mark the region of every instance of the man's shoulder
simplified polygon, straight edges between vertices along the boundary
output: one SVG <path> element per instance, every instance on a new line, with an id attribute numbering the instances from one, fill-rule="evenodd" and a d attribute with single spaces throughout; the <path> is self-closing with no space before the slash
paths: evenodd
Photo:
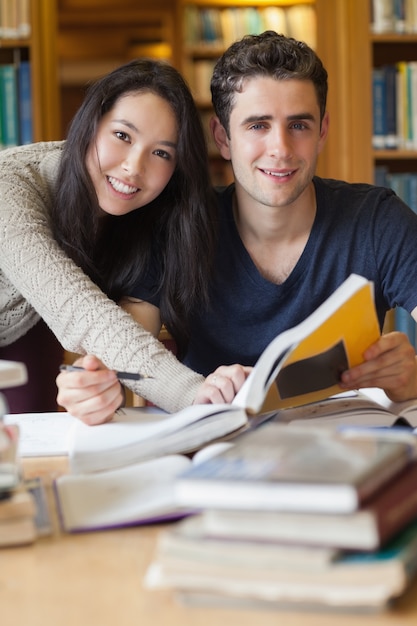
<path id="1" fill-rule="evenodd" d="M 390 196 L 395 195 L 394 191 L 389 188 L 379 186 L 364 182 L 356 182 L 354 183 L 338 179 L 324 178 L 316 176 L 313 179 L 316 189 L 335 194 L 344 194 L 348 196 L 361 196 L 368 195 L 377 197 L 378 196 Z"/>
<path id="2" fill-rule="evenodd" d="M 353 183 L 341 180 L 326 178 L 315 177 L 314 182 L 318 206 L 329 208 L 337 208 L 338 212 L 345 210 L 349 212 L 359 210 L 372 212 L 384 206 L 389 210 L 396 208 L 398 204 L 404 204 L 392 189 L 361 182 Z"/>

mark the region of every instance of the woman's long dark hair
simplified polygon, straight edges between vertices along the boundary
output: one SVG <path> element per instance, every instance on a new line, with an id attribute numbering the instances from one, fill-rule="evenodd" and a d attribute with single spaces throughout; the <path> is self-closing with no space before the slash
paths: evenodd
<path id="1" fill-rule="evenodd" d="M 180 357 L 184 354 L 189 336 L 188 318 L 195 307 L 203 305 L 208 301 L 208 285 L 215 242 L 216 202 L 209 176 L 207 148 L 200 117 L 188 87 L 179 73 L 166 62 L 150 59 L 137 59 L 118 68 L 89 87 L 85 99 L 70 126 L 59 171 L 56 203 L 53 208 L 52 221 L 56 240 L 65 251 L 108 296 L 117 302 L 125 295 L 147 270 L 152 253 L 158 255 L 163 272 L 156 286 L 160 294 L 160 307 L 162 320 L 176 340 Z M 86 155 L 90 146 L 95 140 L 99 121 L 123 95 L 139 92 L 152 92 L 168 102 L 175 114 L 178 126 L 177 164 L 173 176 L 159 197 L 148 205 L 123 216 L 104 215 L 98 205 L 96 193 L 86 167 Z"/>

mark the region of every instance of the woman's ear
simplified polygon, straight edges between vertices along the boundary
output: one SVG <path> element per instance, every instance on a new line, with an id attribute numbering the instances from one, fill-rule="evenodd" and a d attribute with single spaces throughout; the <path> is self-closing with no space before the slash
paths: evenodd
<path id="1" fill-rule="evenodd" d="M 231 160 L 229 145 L 229 139 L 226 132 L 219 119 L 214 115 L 210 120 L 210 129 L 215 143 L 221 155 L 225 160 Z"/>

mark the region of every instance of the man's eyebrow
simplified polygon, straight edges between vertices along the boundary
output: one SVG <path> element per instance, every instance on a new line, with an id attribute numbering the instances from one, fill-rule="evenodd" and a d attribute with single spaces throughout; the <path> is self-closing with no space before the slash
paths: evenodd
<path id="1" fill-rule="evenodd" d="M 124 125 L 134 132 L 139 134 L 140 132 L 135 125 L 128 121 L 124 119 L 113 119 L 112 122 L 115 123 Z M 178 143 L 165 140 L 161 140 L 157 143 L 159 143 L 168 147 L 171 147 L 175 149 L 177 148 L 177 144 Z"/>
<path id="2" fill-rule="evenodd" d="M 246 125 L 246 124 L 264 121 L 269 121 L 273 119 L 271 115 L 251 115 L 246 118 L 242 120 L 242 125 Z"/>
<path id="3" fill-rule="evenodd" d="M 294 121 L 307 120 L 314 121 L 316 120 L 316 116 L 309 112 L 303 112 L 291 115 L 290 115 L 285 118 L 289 121 Z M 250 115 L 242 121 L 242 125 L 259 122 L 266 121 L 270 121 L 274 118 L 270 115 Z"/>
<path id="4" fill-rule="evenodd" d="M 288 118 L 287 119 L 292 121 L 297 120 L 309 120 L 314 121 L 317 117 L 311 113 L 304 112 L 306 113 L 301 113 L 288 116 Z"/>

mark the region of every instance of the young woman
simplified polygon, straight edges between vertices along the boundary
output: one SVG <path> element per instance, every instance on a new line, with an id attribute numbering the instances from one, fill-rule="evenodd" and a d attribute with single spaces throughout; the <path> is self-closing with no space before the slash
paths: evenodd
<path id="1" fill-rule="evenodd" d="M 139 372 L 149 377 L 131 385 L 134 391 L 169 411 L 177 410 L 194 401 L 204 402 L 219 398 L 213 384 L 204 383 L 204 378 L 185 367 L 148 332 L 155 329 L 140 325 L 117 304 L 146 271 L 151 254 L 157 252 L 164 270 L 162 279 L 154 286 L 160 295 L 161 311 L 166 324 L 180 341 L 186 341 L 188 316 L 195 307 L 204 305 L 214 237 L 214 201 L 208 173 L 207 152 L 201 122 L 188 87 L 178 72 L 167 63 L 141 58 L 118 68 L 91 86 L 71 125 L 66 141 L 33 144 L 3 151 L 0 157 L 0 358 L 24 360 L 29 366 L 29 387 L 37 387 L 49 375 L 51 398 L 49 404 L 44 389 L 41 403 L 36 403 L 25 388 L 16 388 L 17 398 L 9 395 L 10 410 L 14 412 L 50 410 L 56 401 L 55 379 L 63 347 L 70 352 L 95 354 L 110 369 Z M 114 405 L 121 401 L 120 388 L 114 372 L 107 372 L 108 383 L 114 394 Z M 47 340 L 49 328 L 61 346 L 51 349 Z M 42 332 L 40 343 L 33 347 Z"/>

